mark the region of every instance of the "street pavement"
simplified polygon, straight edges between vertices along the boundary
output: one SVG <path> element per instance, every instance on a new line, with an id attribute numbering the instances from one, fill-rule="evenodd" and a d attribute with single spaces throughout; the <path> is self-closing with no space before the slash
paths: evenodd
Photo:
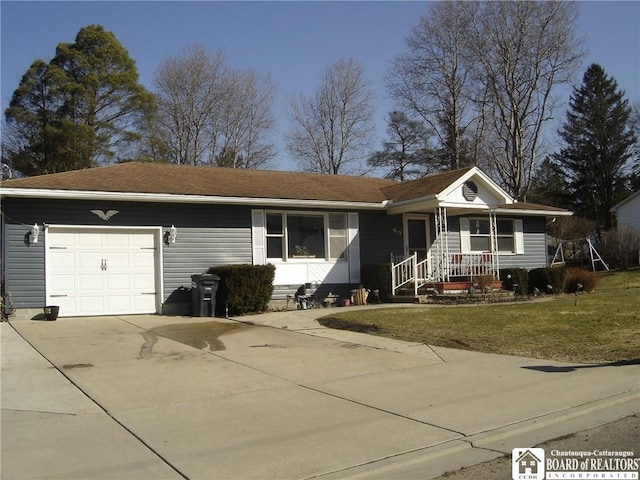
<path id="1" fill-rule="evenodd" d="M 535 446 L 547 440 L 605 424 L 640 412 L 640 364 L 583 365 L 455 350 L 323 328 L 315 319 L 331 312 L 323 309 L 268 313 L 231 319 L 216 319 L 146 315 L 58 319 L 52 322 L 23 320 L 0 324 L 2 354 L 1 397 L 1 479 L 330 479 L 359 478 L 427 479 L 509 454 L 513 448 Z"/>

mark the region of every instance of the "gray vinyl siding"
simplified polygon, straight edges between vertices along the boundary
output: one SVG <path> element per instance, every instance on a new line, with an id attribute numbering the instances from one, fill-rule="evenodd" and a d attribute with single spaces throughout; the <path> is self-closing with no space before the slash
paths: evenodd
<path id="1" fill-rule="evenodd" d="M 546 229 L 546 221 L 545 217 L 521 217 L 523 221 L 524 255 L 500 255 L 499 260 L 499 264 L 500 268 L 525 268 L 529 270 L 548 266 L 548 258 L 545 229 Z"/>
<path id="2" fill-rule="evenodd" d="M 386 212 L 367 211 L 359 212 L 360 261 L 361 266 L 379 263 L 386 263 L 390 261 L 390 255 L 402 255 L 404 252 L 403 237 L 394 232 L 402 232 L 403 226 L 403 219 L 402 215 L 387 215 Z"/>
<path id="3" fill-rule="evenodd" d="M 31 228 L 27 226 L 6 223 L 4 231 L 4 247 L 7 254 L 5 258 L 5 292 L 11 293 L 11 301 L 14 308 L 35 308 L 44 306 L 45 292 L 44 239 L 42 233 L 37 243 L 26 246 L 24 241 L 25 235 Z M 29 224 L 34 225 L 34 221 Z"/>
<path id="4" fill-rule="evenodd" d="M 548 261 L 545 230 L 546 226 L 546 221 L 545 217 L 519 217 L 509 216 L 504 218 L 514 219 L 521 218 L 523 222 L 524 254 L 501 254 L 499 257 L 499 268 L 525 268 L 529 270 L 536 268 L 546 267 Z M 448 217 L 448 227 L 449 231 L 448 240 L 449 253 L 461 252 L 460 239 L 460 224 L 459 217 Z"/>
<path id="5" fill-rule="evenodd" d="M 460 224 L 459 217 L 448 217 L 447 220 L 448 233 L 447 240 L 447 246 L 450 253 L 457 253 L 461 251 Z M 432 227 L 432 235 L 435 240 L 435 222 L 433 222 Z"/>
<path id="6" fill-rule="evenodd" d="M 175 244 L 164 247 L 163 263 L 164 277 L 164 299 L 168 298 L 182 287 L 191 288 L 191 275 L 202 273 L 212 266 L 235 264 L 252 264 L 251 227 L 241 228 L 235 228 L 178 228 L 178 236 Z"/>
<path id="7" fill-rule="evenodd" d="M 182 287 L 191 288 L 191 274 L 201 273 L 211 266 L 235 263 L 252 263 L 250 209 L 246 207 L 207 205 L 181 205 L 153 203 L 19 199 L 5 198 L 2 206 L 5 217 L 4 243 L 5 253 L 5 291 L 11 292 L 15 308 L 37 308 L 43 306 L 45 295 L 44 233 L 41 233 L 39 242 L 28 247 L 24 243 L 24 236 L 33 223 L 57 225 L 84 225 L 100 227 L 134 226 L 161 227 L 166 231 L 174 224 L 178 230 L 177 242 L 171 245 L 163 245 L 163 302 Z M 120 211 L 108 221 L 104 221 L 90 211 L 95 209 Z"/>

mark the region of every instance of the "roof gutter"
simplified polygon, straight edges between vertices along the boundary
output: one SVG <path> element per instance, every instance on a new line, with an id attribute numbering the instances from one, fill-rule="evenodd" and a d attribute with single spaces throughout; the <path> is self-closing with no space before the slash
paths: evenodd
<path id="1" fill-rule="evenodd" d="M 503 207 L 494 209 L 495 213 L 504 214 L 520 215 L 537 216 L 553 217 L 562 216 L 571 216 L 574 214 L 572 211 L 564 210 L 545 210 L 523 209 L 512 209 Z"/>
<path id="2" fill-rule="evenodd" d="M 379 202 L 357 202 L 295 199 L 284 199 L 218 196 L 146 193 L 64 190 L 12 188 L 3 188 L 0 192 L 0 197 L 33 198 L 75 200 L 125 201 L 140 202 L 165 203 L 210 204 L 227 204 L 252 206 L 325 208 L 348 209 L 383 210 L 387 207 L 387 201 Z"/>

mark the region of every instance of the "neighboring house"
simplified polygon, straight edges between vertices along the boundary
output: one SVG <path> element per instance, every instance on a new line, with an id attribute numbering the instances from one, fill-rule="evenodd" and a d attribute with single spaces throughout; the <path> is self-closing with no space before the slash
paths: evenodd
<path id="1" fill-rule="evenodd" d="M 640 190 L 631 195 L 621 202 L 611 208 L 611 212 L 615 214 L 617 218 L 617 224 L 618 228 L 624 227 L 628 227 L 640 233 Z"/>
<path id="2" fill-rule="evenodd" d="M 112 166 L 3 181 L 0 193 L 2 201 L 2 289 L 11 294 L 13 306 L 28 316 L 40 312 L 43 305 L 59 304 L 61 316 L 171 312 L 173 306 L 187 303 L 192 274 L 204 272 L 210 266 L 232 264 L 275 264 L 274 298 L 284 298 L 304 283 L 319 283 L 323 292 L 344 293 L 361 283 L 361 266 L 394 260 L 394 287 L 413 281 L 445 283 L 484 274 L 496 275 L 499 267 L 537 268 L 547 266 L 546 218 L 572 214 L 566 210 L 515 201 L 478 168 L 466 168 L 400 184 L 389 179 L 144 163 L 125 163 Z"/>

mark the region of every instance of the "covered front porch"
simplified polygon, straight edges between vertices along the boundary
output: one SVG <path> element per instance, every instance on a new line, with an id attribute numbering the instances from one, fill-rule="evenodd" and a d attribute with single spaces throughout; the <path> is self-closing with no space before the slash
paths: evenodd
<path id="1" fill-rule="evenodd" d="M 486 220 L 482 220 L 483 224 L 474 247 L 480 246 L 483 251 L 471 251 L 471 244 L 463 248 L 463 244 L 470 243 L 469 237 L 460 233 L 460 226 L 455 233 L 458 239 L 452 239 L 449 227 L 449 216 L 446 207 L 437 207 L 432 214 L 413 214 L 405 216 L 403 233 L 405 249 L 403 255 L 391 255 L 392 295 L 397 295 L 399 291 L 413 291 L 413 295 L 417 296 L 420 290 L 426 288 L 439 292 L 456 291 L 467 291 L 474 288 L 500 288 L 499 274 L 498 235 L 498 223 L 495 212 L 491 210 L 483 212 Z M 458 219 L 459 225 L 469 219 Z M 456 215 L 461 215 L 461 211 L 456 209 Z M 429 230 L 434 229 L 433 236 Z"/>

